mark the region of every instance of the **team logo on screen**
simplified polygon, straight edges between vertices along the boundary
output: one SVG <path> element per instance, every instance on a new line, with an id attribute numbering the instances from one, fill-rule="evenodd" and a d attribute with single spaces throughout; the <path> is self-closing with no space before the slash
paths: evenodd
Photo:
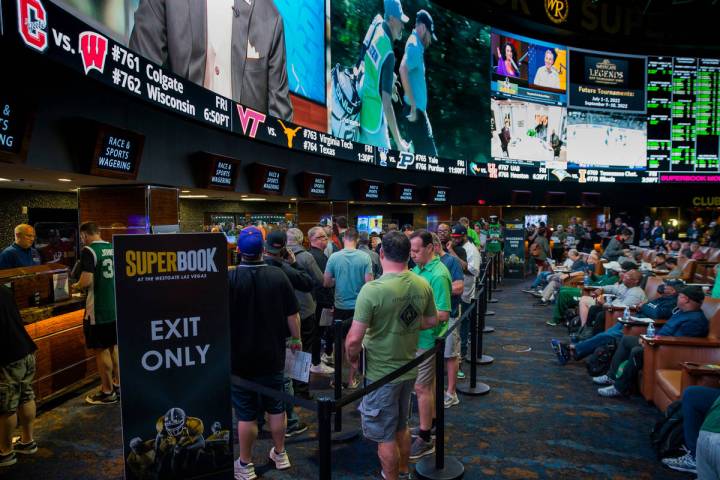
<path id="1" fill-rule="evenodd" d="M 397 169 L 406 169 L 411 166 L 415 163 L 415 155 L 409 152 L 400 152 L 400 158 L 397 164 Z"/>
<path id="2" fill-rule="evenodd" d="M 48 46 L 47 21 L 47 13 L 45 8 L 40 0 L 17 0 L 18 14 L 18 22 L 19 32 L 25 44 L 41 52 L 46 50 Z"/>
<path id="3" fill-rule="evenodd" d="M 103 74 L 108 44 L 108 40 L 103 36 L 95 32 L 89 31 L 81 33 L 79 37 L 79 49 L 83 64 L 86 76 L 90 70 L 94 69 Z"/>
<path id="4" fill-rule="evenodd" d="M 545 10 L 548 17 L 552 22 L 558 24 L 566 22 L 568 17 L 569 7 L 569 0 L 545 0 Z"/>
<path id="5" fill-rule="evenodd" d="M 258 127 L 266 121 L 266 115 L 248 108 L 246 108 L 239 104 L 237 104 L 237 110 L 243 134 L 247 135 L 251 138 L 255 138 L 257 133 Z"/>
<path id="6" fill-rule="evenodd" d="M 282 120 L 277 119 L 280 124 L 287 139 L 288 148 L 292 148 L 295 137 L 299 131 L 303 127 L 290 128 L 285 125 Z"/>

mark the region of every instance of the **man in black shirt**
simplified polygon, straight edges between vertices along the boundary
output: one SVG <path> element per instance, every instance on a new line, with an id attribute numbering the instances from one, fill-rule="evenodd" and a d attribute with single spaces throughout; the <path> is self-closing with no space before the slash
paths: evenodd
<path id="1" fill-rule="evenodd" d="M 37 347 L 25 329 L 11 291 L 7 287 L 0 286 L 0 392 L 5 392 L 0 398 L 0 467 L 16 463 L 16 454 L 31 454 L 37 452 L 37 446 L 33 438 L 33 424 L 36 411 L 32 383 L 35 372 L 35 360 L 34 353 Z M 11 436 L 19 420 L 22 431 L 21 439 L 13 445 Z"/>
<path id="2" fill-rule="evenodd" d="M 301 350 L 299 309 L 292 285 L 280 267 L 269 265 L 262 261 L 263 245 L 262 233 L 255 226 L 242 229 L 238 237 L 238 246 L 241 256 L 241 263 L 229 275 L 229 301 L 232 355 L 232 374 L 279 391 L 283 391 L 286 338 L 291 335 L 290 348 L 294 351 Z M 290 464 L 285 448 L 286 419 L 284 402 L 232 385 L 232 400 L 238 422 L 240 454 L 235 463 L 235 478 L 246 479 L 256 478 L 252 460 L 252 447 L 257 435 L 257 417 L 267 412 L 274 445 L 269 454 L 278 469 L 288 469 Z"/>
<path id="3" fill-rule="evenodd" d="M 322 226 L 317 226 L 312 228 L 308 232 L 308 239 L 310 243 L 309 253 L 313 256 L 320 270 L 324 273 L 328 259 L 324 252 L 328 244 L 329 239 L 325 230 Z M 326 334 L 329 327 L 319 327 L 319 338 L 324 338 L 326 347 L 321 358 L 321 344 L 318 340 L 312 347 L 312 362 L 311 373 L 330 374 L 334 373 L 334 369 L 319 360 L 323 357 L 327 363 L 332 350 L 327 349 L 329 341 Z M 334 305 L 334 290 L 320 285 L 314 290 L 314 294 L 317 306 L 316 309 L 316 318 L 319 323 L 324 309 L 332 309 Z"/>

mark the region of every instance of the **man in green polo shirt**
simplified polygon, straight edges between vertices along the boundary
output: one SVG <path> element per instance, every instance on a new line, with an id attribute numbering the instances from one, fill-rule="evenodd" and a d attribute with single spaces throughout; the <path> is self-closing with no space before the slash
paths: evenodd
<path id="1" fill-rule="evenodd" d="M 410 253 L 410 241 L 402 232 L 392 231 L 383 236 L 380 254 L 383 271 L 383 276 L 364 285 L 357 297 L 352 325 L 346 339 L 346 352 L 351 364 L 357 369 L 361 349 L 364 344 L 367 365 L 366 378 L 371 382 L 378 381 L 414 359 L 420 330 L 434 327 L 437 323 L 437 314 L 431 288 L 426 280 L 408 271 L 407 264 Z M 418 370 L 413 369 L 393 381 L 364 396 L 358 409 L 361 413 L 363 432 L 366 438 L 378 443 L 378 451 L 384 478 L 391 479 L 408 478 L 409 466 L 410 438 L 407 423 L 410 407 L 412 387 Z"/>
<path id="2" fill-rule="evenodd" d="M 438 314 L 438 324 L 434 329 L 421 330 L 419 338 L 417 355 L 421 355 L 435 346 L 435 339 L 441 337 L 447 328 L 447 323 L 452 309 L 451 302 L 452 279 L 448 270 L 434 251 L 432 235 L 427 230 L 417 230 L 410 236 L 411 248 L 411 257 L 416 264 L 412 271 L 426 280 L 430 284 Z M 435 403 L 434 398 L 435 364 L 433 355 L 418 366 L 418 373 L 415 384 L 415 391 L 418 399 L 419 429 L 418 435 L 412 443 L 410 455 L 410 460 L 416 460 L 435 451 L 435 446 L 431 436 L 431 432 L 435 415 L 434 409 Z"/>

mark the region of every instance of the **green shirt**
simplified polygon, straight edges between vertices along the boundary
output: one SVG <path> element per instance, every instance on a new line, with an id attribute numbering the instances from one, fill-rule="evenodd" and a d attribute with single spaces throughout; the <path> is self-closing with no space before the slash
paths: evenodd
<path id="1" fill-rule="evenodd" d="M 467 235 L 470 240 L 477 247 L 481 246 L 480 245 L 480 239 L 476 231 L 472 228 L 468 228 L 467 231 Z"/>
<path id="2" fill-rule="evenodd" d="M 109 242 L 103 241 L 95 241 L 83 248 L 90 250 L 93 257 L 95 266 L 93 274 L 93 281 L 86 298 L 86 305 L 85 316 L 89 321 L 91 325 L 112 323 L 116 321 L 114 280 L 113 247 Z"/>
<path id="3" fill-rule="evenodd" d="M 619 276 L 615 275 L 606 274 L 598 276 L 594 274 L 590 276 L 593 286 L 602 286 L 613 285 L 619 281 Z"/>
<path id="4" fill-rule="evenodd" d="M 451 301 L 452 280 L 449 271 L 441 261 L 439 256 L 435 256 L 432 260 L 421 268 L 418 266 L 414 267 L 412 271 L 419 275 L 427 281 L 432 289 L 435 305 L 438 311 L 444 311 L 449 312 L 452 310 Z M 428 350 L 434 346 L 435 339 L 441 336 L 447 328 L 447 321 L 430 329 L 422 330 L 419 336 L 418 349 Z"/>
<path id="5" fill-rule="evenodd" d="M 719 274 L 716 278 L 714 286 L 711 293 L 711 297 L 714 298 L 720 298 L 720 276 Z"/>
<path id="6" fill-rule="evenodd" d="M 714 433 L 720 433 L 720 398 L 718 398 L 713 404 L 704 421 L 701 427 L 701 431 L 706 431 Z"/>
<path id="7" fill-rule="evenodd" d="M 358 296 L 355 307 L 354 320 L 368 326 L 363 342 L 367 359 L 367 368 L 366 377 L 371 381 L 376 381 L 399 368 L 415 358 L 422 317 L 436 317 L 436 310 L 431 289 L 427 281 L 409 271 L 399 273 L 385 273 L 381 278 L 365 284 Z M 396 379 L 393 383 L 416 379 L 418 369 L 413 369 Z"/>

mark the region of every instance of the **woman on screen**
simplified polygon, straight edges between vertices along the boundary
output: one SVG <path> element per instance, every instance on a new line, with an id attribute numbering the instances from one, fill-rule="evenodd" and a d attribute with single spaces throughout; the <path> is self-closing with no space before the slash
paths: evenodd
<path id="1" fill-rule="evenodd" d="M 519 77 L 519 69 L 515 62 L 516 53 L 515 48 L 512 44 L 506 43 L 503 47 L 505 54 L 504 58 L 499 47 L 497 48 L 498 62 L 496 73 L 505 76 Z"/>
<path id="2" fill-rule="evenodd" d="M 545 51 L 544 66 L 540 67 L 536 72 L 533 83 L 538 86 L 556 89 L 561 89 L 559 71 L 554 67 L 555 57 L 555 52 L 551 48 Z"/>

